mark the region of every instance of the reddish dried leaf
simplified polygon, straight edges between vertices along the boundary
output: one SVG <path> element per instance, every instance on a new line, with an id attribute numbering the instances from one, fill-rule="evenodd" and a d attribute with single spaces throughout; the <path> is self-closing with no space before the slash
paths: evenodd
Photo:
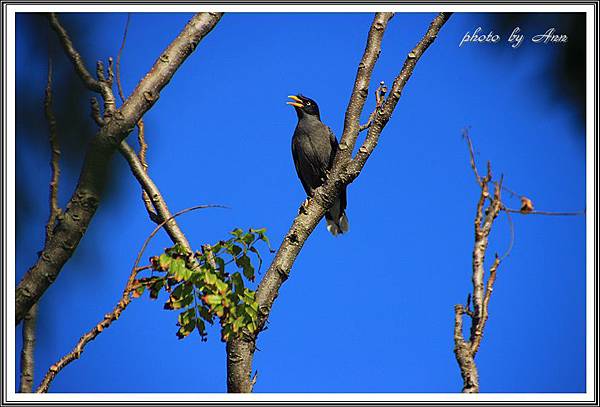
<path id="1" fill-rule="evenodd" d="M 531 212 L 534 210 L 533 202 L 528 198 L 524 196 L 522 196 L 521 199 L 521 209 L 520 207 L 521 212 L 526 212 L 524 213 Z"/>

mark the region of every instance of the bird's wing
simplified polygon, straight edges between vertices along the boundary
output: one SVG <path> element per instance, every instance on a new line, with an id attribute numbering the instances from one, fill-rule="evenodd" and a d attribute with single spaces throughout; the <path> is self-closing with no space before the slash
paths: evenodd
<path id="1" fill-rule="evenodd" d="M 300 154 L 301 154 L 297 138 L 294 137 L 292 140 L 292 154 L 295 167 L 298 176 L 307 195 L 311 195 L 311 189 L 305 180 L 302 176 L 302 171 L 300 162 L 301 160 Z"/>
<path id="2" fill-rule="evenodd" d="M 327 129 L 329 133 L 329 137 L 331 146 L 331 153 L 329 162 L 328 167 L 328 169 L 331 169 L 335 156 L 336 153 L 337 155 L 338 147 L 338 142 L 333 132 L 330 127 L 326 126 Z"/>

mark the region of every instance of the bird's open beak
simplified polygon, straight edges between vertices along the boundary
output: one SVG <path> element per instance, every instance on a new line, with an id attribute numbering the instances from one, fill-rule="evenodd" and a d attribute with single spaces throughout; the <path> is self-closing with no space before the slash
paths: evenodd
<path id="1" fill-rule="evenodd" d="M 302 100 L 298 97 L 294 95 L 291 95 L 287 97 L 289 98 L 292 99 L 296 102 L 289 101 L 285 103 L 287 104 L 296 107 L 300 108 L 304 107 Z"/>

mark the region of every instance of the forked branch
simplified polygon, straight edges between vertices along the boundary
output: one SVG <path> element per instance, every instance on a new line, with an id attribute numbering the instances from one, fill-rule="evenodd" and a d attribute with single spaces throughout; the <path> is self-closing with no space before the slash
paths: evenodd
<path id="1" fill-rule="evenodd" d="M 260 283 L 256 295 L 256 300 L 259 306 L 259 330 L 255 335 L 245 334 L 237 337 L 227 343 L 227 382 L 229 392 L 251 392 L 253 385 L 251 377 L 253 356 L 256 348 L 255 343 L 259 333 L 264 327 L 281 286 L 288 277 L 294 262 L 304 244 L 325 213 L 333 204 L 342 187 L 350 183 L 358 176 L 370 154 L 376 146 L 380 134 L 391 116 L 404 86 L 410 77 L 418 60 L 437 35 L 444 23 L 448 20 L 450 13 L 440 13 L 433 21 L 424 37 L 409 55 L 393 86 L 389 96 L 376 110 L 370 125 L 368 134 L 356 157 L 352 159 L 352 152 L 355 146 L 361 127 L 359 120 L 368 94 L 372 72 L 381 50 L 381 42 L 388 23 L 394 13 L 377 13 L 370 28 L 364 53 L 359 65 L 353 89 L 345 115 L 344 128 L 337 153 L 329 176 L 324 185 L 317 189 L 314 198 L 309 199 L 308 203 L 294 220 L 271 264 Z"/>
<path id="2" fill-rule="evenodd" d="M 113 112 L 110 110 L 115 101 L 110 87 L 112 83 L 112 63 L 110 59 L 107 75 L 98 65 L 98 80 L 94 79 L 85 67 L 66 32 L 54 14 L 49 15 L 50 25 L 57 33 L 65 51 L 85 85 L 92 90 L 100 93 L 104 100 L 104 122 L 97 135 L 91 139 L 76 188 L 67 205 L 67 210 L 56 225 L 52 237 L 45 246 L 35 265 L 30 268 L 18 285 L 15 297 L 16 323 L 21 322 L 25 314 L 55 280 L 63 267 L 75 250 L 88 227 L 100 202 L 106 179 L 109 159 L 143 116 L 157 101 L 161 92 L 182 64 L 195 49 L 200 41 L 211 31 L 222 17 L 222 13 L 197 13 L 188 23 L 181 32 L 163 52 L 121 107 Z"/>

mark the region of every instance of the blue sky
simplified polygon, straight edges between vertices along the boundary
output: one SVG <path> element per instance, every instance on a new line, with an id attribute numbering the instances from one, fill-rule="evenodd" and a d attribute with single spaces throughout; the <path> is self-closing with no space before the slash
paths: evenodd
<path id="1" fill-rule="evenodd" d="M 458 45 L 464 33 L 478 27 L 493 28 L 488 14 L 454 14 L 417 66 L 378 145 L 359 178 L 348 189 L 349 234 L 334 239 L 321 223 L 307 241 L 276 301 L 267 331 L 261 333 L 253 367 L 259 371 L 256 392 L 458 392 L 463 385 L 453 352 L 453 305 L 465 301 L 470 284 L 474 210 L 478 193 L 461 130 L 469 125 L 481 171 L 489 159 L 496 175 L 504 174 L 506 186 L 531 198 L 539 210 L 574 211 L 585 208 L 585 136 L 570 103 L 560 95 L 549 98 L 541 71 L 551 61 L 557 46 L 525 44 L 514 51 L 506 43 Z M 340 137 L 345 111 L 372 14 L 288 14 L 228 13 L 180 69 L 145 119 L 150 173 L 173 211 L 208 202 L 231 207 L 187 214 L 178 221 L 194 248 L 224 238 L 232 228 L 266 227 L 274 247 L 280 243 L 305 196 L 294 169 L 290 146 L 297 115 L 285 103 L 287 95 L 301 92 L 319 102 L 322 120 Z M 516 239 L 511 255 L 501 264 L 490 307 L 490 317 L 477 359 L 482 392 L 585 392 L 585 217 L 513 216 Z M 68 366 L 53 382 L 51 392 L 222 392 L 226 390 L 225 349 L 214 326 L 205 344 L 195 335 L 181 341 L 176 338 L 176 314 L 145 298 L 133 302 L 120 319 L 88 346 L 81 359 Z M 116 198 L 102 204 L 79 248 L 42 300 L 36 351 L 36 381 L 117 303 L 138 249 L 154 227 L 144 210 L 136 180 L 126 172 L 123 158 L 116 154 L 111 165 L 123 175 L 115 180 Z M 133 14 L 122 64 L 123 86 L 127 95 L 192 15 L 174 14 Z M 392 82 L 409 51 L 423 35 L 434 13 L 399 13 L 391 20 L 371 83 Z M 88 31 L 86 47 L 87 65 L 117 53 L 127 14 L 61 15 L 65 26 L 79 18 Z M 17 92 L 25 86 L 39 89 L 41 102 L 46 76 L 45 47 L 30 50 L 23 15 L 17 17 Z M 36 205 L 17 241 L 17 281 L 33 263 L 42 245 L 47 209 L 45 195 Z M 25 168 L 18 174 L 30 191 L 47 191 L 49 152 L 17 135 L 17 156 Z M 505 251 L 511 237 L 505 215 L 495 223 L 487 258 Z M 74 189 L 79 167 L 63 170 L 59 200 L 63 206 Z M 148 257 L 170 245 L 166 236 L 160 233 L 147 250 Z M 504 194 L 507 206 L 518 207 L 519 202 Z M 371 95 L 363 116 L 365 121 L 374 103 Z M 36 65 L 30 62 L 32 53 L 43 54 Z M 67 59 L 55 61 L 68 73 Z M 273 256 L 263 251 L 267 264 Z"/>

